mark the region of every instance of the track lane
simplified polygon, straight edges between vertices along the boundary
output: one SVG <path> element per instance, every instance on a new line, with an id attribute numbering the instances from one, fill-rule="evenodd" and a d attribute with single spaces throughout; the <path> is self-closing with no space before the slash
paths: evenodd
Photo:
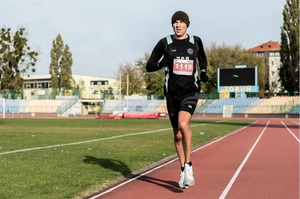
<path id="1" fill-rule="evenodd" d="M 266 199 L 272 198 L 273 199 L 294 199 L 299 198 L 299 142 L 294 138 L 283 124 L 278 120 L 273 120 L 269 126 L 254 150 L 247 163 L 244 167 L 231 190 L 226 197 L 229 199 L 241 198 L 246 199 L 251 199 L 255 198 Z M 299 125 L 296 129 L 291 121 L 284 121 L 293 131 L 293 133 L 299 132 Z"/>
<path id="2" fill-rule="evenodd" d="M 282 120 L 281 122 L 287 129 L 291 134 L 291 135 L 295 137 L 298 142 L 300 142 L 300 138 L 299 123 L 298 123 L 294 121 L 291 121 L 287 120 L 289 121 Z"/>
<path id="3" fill-rule="evenodd" d="M 196 181 L 196 185 L 193 187 L 185 190 L 179 189 L 177 183 L 179 179 L 180 169 L 178 161 L 173 162 L 161 168 L 139 178 L 114 190 L 110 191 L 99 197 L 93 197 L 96 198 L 148 198 L 180 198 L 184 197 L 189 198 L 219 198 L 231 178 L 264 128 L 268 120 L 262 120 L 248 127 L 215 143 L 193 153 L 192 158 L 194 170 L 194 174 Z M 95 196 L 99 195 L 99 193 L 94 195 Z"/>

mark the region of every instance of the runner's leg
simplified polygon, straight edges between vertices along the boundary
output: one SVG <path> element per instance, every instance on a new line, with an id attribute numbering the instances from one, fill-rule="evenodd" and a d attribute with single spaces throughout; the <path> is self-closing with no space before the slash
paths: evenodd
<path id="1" fill-rule="evenodd" d="M 185 157 L 183 142 L 183 136 L 180 130 L 178 129 L 180 128 L 173 128 L 174 136 L 174 142 L 176 150 L 179 160 L 181 167 L 184 167 Z"/>
<path id="2" fill-rule="evenodd" d="M 179 121 L 178 125 L 181 133 L 182 135 L 182 143 L 184 152 L 185 162 L 188 163 L 191 161 L 191 157 L 192 139 L 192 133 L 190 127 L 191 114 L 188 112 L 184 111 L 180 111 L 178 121 Z"/>

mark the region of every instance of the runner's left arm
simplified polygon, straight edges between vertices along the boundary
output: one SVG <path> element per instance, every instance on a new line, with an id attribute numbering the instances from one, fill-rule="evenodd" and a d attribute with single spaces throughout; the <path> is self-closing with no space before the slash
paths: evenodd
<path id="1" fill-rule="evenodd" d="M 197 57 L 199 62 L 200 70 L 201 71 L 205 71 L 206 73 L 207 67 L 207 60 L 203 45 L 203 44 L 200 38 L 199 37 L 195 37 L 195 41 L 197 42 L 199 49 L 199 51 Z"/>

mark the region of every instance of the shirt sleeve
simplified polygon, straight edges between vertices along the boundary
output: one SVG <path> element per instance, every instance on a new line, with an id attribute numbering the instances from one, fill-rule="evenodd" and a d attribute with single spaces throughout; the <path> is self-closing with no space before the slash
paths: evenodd
<path id="1" fill-rule="evenodd" d="M 198 37 L 196 37 L 195 40 L 197 42 L 199 49 L 199 51 L 197 57 L 199 61 L 200 70 L 205 70 L 206 72 L 207 66 L 207 60 L 203 45 L 202 40 Z"/>
<path id="2" fill-rule="evenodd" d="M 159 64 L 160 59 L 161 59 L 164 54 L 164 49 L 166 44 L 165 37 L 158 42 L 154 48 L 148 61 L 146 67 L 147 72 L 153 72 L 158 70 L 162 68 Z"/>

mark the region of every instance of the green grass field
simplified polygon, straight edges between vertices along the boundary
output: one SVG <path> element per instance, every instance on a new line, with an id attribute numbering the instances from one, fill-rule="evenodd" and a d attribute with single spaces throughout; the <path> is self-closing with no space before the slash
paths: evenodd
<path id="1" fill-rule="evenodd" d="M 121 180 L 127 175 L 148 165 L 163 159 L 176 153 L 173 142 L 173 136 L 169 120 L 165 119 L 155 120 L 150 119 L 142 120 L 131 119 L 123 120 L 68 119 L 0 119 L 0 199 L 10 198 L 51 199 L 83 197 L 98 191 Z M 193 146 L 199 145 L 240 128 L 253 122 L 244 120 L 191 120 L 191 126 L 193 133 Z M 207 133 L 200 136 L 199 131 Z M 23 149 L 31 149 L 26 151 Z"/>

